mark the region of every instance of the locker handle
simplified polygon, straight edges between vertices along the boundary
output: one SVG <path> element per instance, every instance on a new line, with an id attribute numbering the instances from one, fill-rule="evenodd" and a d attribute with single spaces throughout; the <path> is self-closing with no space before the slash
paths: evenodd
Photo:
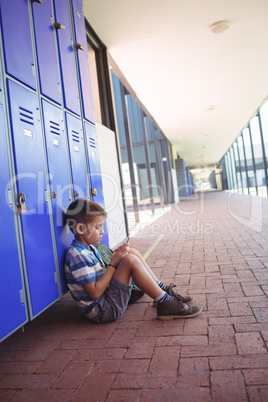
<path id="1" fill-rule="evenodd" d="M 77 191 L 73 191 L 73 194 L 74 198 L 78 198 L 79 197 L 79 193 Z"/>
<path id="2" fill-rule="evenodd" d="M 81 44 L 77 43 L 76 42 L 75 47 L 77 50 L 81 50 L 84 51 L 85 49 Z"/>
<path id="3" fill-rule="evenodd" d="M 43 0 L 33 0 L 33 2 L 38 2 L 36 3 L 42 4 Z"/>
<path id="4" fill-rule="evenodd" d="M 17 196 L 17 202 L 18 212 L 19 214 L 23 214 L 26 213 L 26 197 L 24 193 L 18 193 Z"/>
<path id="5" fill-rule="evenodd" d="M 52 24 L 54 25 L 53 26 L 57 29 L 65 29 L 65 26 L 58 22 L 56 22 Z"/>

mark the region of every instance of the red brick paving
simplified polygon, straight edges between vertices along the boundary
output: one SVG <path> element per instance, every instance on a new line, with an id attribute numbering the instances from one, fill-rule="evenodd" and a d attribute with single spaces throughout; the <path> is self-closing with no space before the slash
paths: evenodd
<path id="1" fill-rule="evenodd" d="M 262 231 L 255 231 L 260 225 L 250 221 L 251 196 L 231 195 L 230 212 L 228 208 L 228 192 L 211 192 L 181 201 L 177 207 L 173 205 L 170 212 L 160 218 L 132 237 L 131 244 L 144 254 L 160 236 L 165 234 L 156 248 L 146 260 L 160 279 L 177 283 L 180 292 L 194 295 L 196 300 L 203 308 L 202 315 L 192 319 L 163 322 L 155 320 L 156 310 L 147 296 L 128 308 L 126 314 L 114 323 L 99 325 L 92 324 L 79 313 L 68 294 L 33 321 L 0 344 L 0 401 L 30 402 L 43 401 L 69 402 L 99 401 L 134 402 L 179 401 L 183 402 L 236 401 L 266 402 L 268 398 L 268 210 L 268 200 L 263 200 Z"/>

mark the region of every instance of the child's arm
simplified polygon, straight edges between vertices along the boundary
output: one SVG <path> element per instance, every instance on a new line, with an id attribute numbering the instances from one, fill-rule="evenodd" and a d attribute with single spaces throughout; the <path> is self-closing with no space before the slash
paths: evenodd
<path id="1" fill-rule="evenodd" d="M 116 269 L 112 266 L 108 265 L 106 270 L 102 277 L 97 281 L 96 281 L 82 285 L 84 289 L 90 297 L 91 299 L 96 300 L 104 293 L 111 281 L 111 280 L 115 273 Z M 121 245 L 120 249 L 112 254 L 111 259 L 111 264 L 117 266 L 118 266 L 121 260 L 124 256 L 128 254 L 129 247 L 125 244 L 123 248 Z"/>

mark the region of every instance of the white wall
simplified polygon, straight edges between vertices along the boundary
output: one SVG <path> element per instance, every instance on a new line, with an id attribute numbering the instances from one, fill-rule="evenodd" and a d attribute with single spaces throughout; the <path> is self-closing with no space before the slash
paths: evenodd
<path id="1" fill-rule="evenodd" d="M 108 226 L 109 242 L 109 246 L 113 248 L 126 239 L 126 232 L 123 208 L 122 195 L 116 146 L 115 137 L 115 133 L 99 123 L 96 123 L 101 169 L 103 185 L 103 192 L 105 205 L 105 209 L 108 214 L 107 222 Z"/>

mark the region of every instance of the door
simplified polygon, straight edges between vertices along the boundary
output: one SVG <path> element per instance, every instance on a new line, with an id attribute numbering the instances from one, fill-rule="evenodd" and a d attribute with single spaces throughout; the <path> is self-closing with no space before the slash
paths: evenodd
<path id="1" fill-rule="evenodd" d="M 78 60 L 79 68 L 79 74 L 83 107 L 83 113 L 85 118 L 94 124 L 95 122 L 93 100 L 92 94 L 90 73 L 89 66 L 86 35 L 84 15 L 83 12 L 83 0 L 72 0 L 74 20 L 75 33 L 75 37 Z"/>
<path id="2" fill-rule="evenodd" d="M 60 64 L 61 74 L 62 78 L 64 99 L 65 107 L 76 114 L 80 115 L 80 105 L 78 87 L 77 74 L 74 50 L 74 42 L 72 36 L 71 24 L 70 19 L 69 2 L 65 0 L 54 0 L 55 10 L 55 18 L 57 23 L 65 27 L 64 29 L 57 29 L 57 35 L 59 48 Z"/>
<path id="3" fill-rule="evenodd" d="M 88 198 L 88 191 L 87 168 L 87 164 L 85 150 L 84 140 L 83 135 L 82 124 L 81 120 L 67 113 L 66 114 L 66 118 L 69 144 L 71 165 L 72 176 L 74 193 L 74 198 Z"/>
<path id="4" fill-rule="evenodd" d="M 34 27 L 37 52 L 38 66 L 41 93 L 51 99 L 60 104 L 61 100 L 59 73 L 57 57 L 56 42 L 55 29 L 52 23 L 52 14 L 51 1 L 44 1 L 43 3 L 33 2 L 32 4 Z M 63 29 L 62 27 L 57 29 Z"/>
<path id="5" fill-rule="evenodd" d="M 105 209 L 103 193 L 102 181 L 99 154 L 98 145 L 97 140 L 96 127 L 86 122 L 85 123 L 85 128 L 87 149 L 89 165 L 90 180 L 91 190 L 91 196 L 93 201 L 101 205 Z M 102 239 L 102 243 L 106 244 L 108 246 L 109 242 L 107 224 L 105 220 L 105 225 L 104 230 L 105 232 Z"/>
<path id="6" fill-rule="evenodd" d="M 56 240 L 57 251 L 60 273 L 62 292 L 66 292 L 67 290 L 64 273 L 64 262 L 65 254 L 72 241 L 73 237 L 70 231 L 66 228 L 64 220 L 64 214 L 71 201 L 70 196 L 70 183 L 68 155 L 66 140 L 66 132 L 64 131 L 62 110 L 46 101 L 44 99 L 42 102 L 44 121 L 46 144 L 48 163 L 49 180 L 50 186 L 50 195 L 52 206 L 54 227 Z"/>
<path id="7" fill-rule="evenodd" d="M 10 103 L 10 110 L 16 174 L 16 180 L 18 192 L 17 199 L 19 205 L 18 212 L 20 216 L 24 250 L 25 262 L 25 271 L 29 297 L 31 318 L 35 316 L 47 307 L 59 297 L 57 278 L 51 233 L 50 220 L 48 206 L 46 199 L 46 189 L 43 143 L 41 130 L 40 113 L 38 99 L 36 95 L 12 81 L 8 81 L 8 92 Z"/>
<path id="8" fill-rule="evenodd" d="M 2 229 L 0 233 L 1 251 L 1 260 L 0 303 L 0 341 L 28 321 L 27 310 L 25 302 L 25 291 L 23 277 L 19 259 L 14 216 L 12 208 L 9 204 L 8 197 L 8 193 L 11 189 L 8 163 L 4 117 L 4 112 L 3 105 L 0 103 L 0 169 L 1 173 L 0 180 L 0 208 L 1 212 L 0 223 Z"/>
<path id="9" fill-rule="evenodd" d="M 36 88 L 36 82 L 34 74 L 34 66 L 29 18 L 28 4 L 27 0 L 0 0 L 1 21 L 3 37 L 3 44 L 5 60 L 6 72 L 20 81 L 34 89 Z"/>

